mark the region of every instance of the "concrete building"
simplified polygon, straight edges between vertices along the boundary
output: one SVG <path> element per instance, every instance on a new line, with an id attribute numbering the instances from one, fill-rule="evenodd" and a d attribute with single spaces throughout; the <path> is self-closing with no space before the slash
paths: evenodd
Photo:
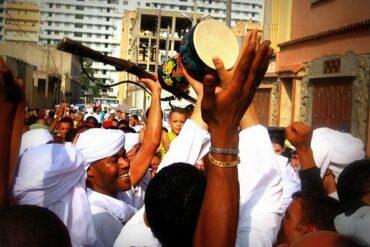
<path id="1" fill-rule="evenodd" d="M 5 2 L 4 0 L 0 0 L 0 42 L 4 41 L 3 40 L 4 32 L 4 25 L 5 9 L 4 4 L 5 6 L 4 2 Z"/>
<path id="2" fill-rule="evenodd" d="M 183 36 L 187 30 L 191 27 L 192 23 L 189 19 L 174 11 L 146 9 L 137 9 L 139 10 L 129 12 L 123 17 L 122 47 L 121 57 L 134 62 L 146 70 L 154 73 L 157 67 L 177 53 Z M 150 102 L 150 96 L 137 86 L 130 84 L 122 84 L 119 88 L 120 100 L 132 107 L 147 109 Z M 121 79 L 125 80 L 129 79 L 135 81 L 135 77 L 126 73 L 121 73 Z M 188 105 L 187 101 L 183 100 L 178 102 L 173 102 L 174 105 L 183 106 Z M 163 90 L 162 97 L 167 97 L 171 95 Z M 159 32 L 157 32 L 157 24 L 160 17 L 160 25 Z M 163 109 L 169 108 L 168 103 L 163 103 Z M 159 50 L 156 49 L 159 45 Z M 194 92 L 191 93 L 194 97 Z"/>
<path id="3" fill-rule="evenodd" d="M 88 1 L 74 0 L 65 1 L 61 0 L 39 0 L 41 11 L 41 23 L 39 44 L 55 46 L 62 38 L 67 37 L 81 42 L 86 45 L 107 55 L 118 57 L 120 56 L 121 26 L 124 9 L 128 3 L 121 0 L 90 0 Z M 94 77 L 102 79 L 104 83 L 109 84 L 114 83 L 118 81 L 118 74 L 112 66 L 94 62 L 92 66 L 94 70 Z M 117 86 L 111 88 L 102 90 L 102 94 L 107 97 L 116 98 L 117 94 Z"/>
<path id="4" fill-rule="evenodd" d="M 271 21 L 271 38 L 277 42 L 276 62 L 274 72 L 277 80 L 271 83 L 269 116 L 271 125 L 286 126 L 295 121 L 301 121 L 314 128 L 326 126 L 335 129 L 347 130 L 364 142 L 367 147 L 367 155 L 370 156 L 370 118 L 369 98 L 370 94 L 370 49 L 368 45 L 370 41 L 370 2 L 366 1 L 356 0 L 349 2 L 345 0 L 329 1 L 305 0 L 292 0 L 290 6 L 288 2 L 282 1 L 289 6 L 285 9 L 291 9 L 291 13 L 285 13 L 285 17 L 272 8 L 272 16 L 286 18 L 281 27 L 274 26 Z M 289 27 L 289 33 L 275 32 L 284 29 L 285 22 Z M 268 13 L 268 6 L 266 2 L 266 13 Z"/>
<path id="5" fill-rule="evenodd" d="M 0 43 L 0 57 L 10 57 L 13 63 L 18 63 L 21 69 L 24 70 L 23 67 L 27 67 L 27 76 L 23 76 L 25 80 L 27 102 L 29 107 L 49 108 L 63 101 L 69 103 L 73 104 L 78 102 L 81 95 L 81 86 L 79 82 L 80 70 L 80 65 L 76 56 L 67 53 L 61 52 L 51 47 L 43 47 L 35 45 L 26 44 L 4 43 Z M 30 77 L 28 73 L 30 73 L 29 65 L 32 66 L 32 76 Z M 19 74 L 19 68 L 15 71 Z"/>
<path id="6" fill-rule="evenodd" d="M 13 1 L 9 0 L 4 3 L 4 7 L 3 16 L 4 20 L 3 31 L 3 42 L 15 42 L 22 43 L 37 44 L 38 40 L 40 11 L 39 7 L 36 3 L 20 1 Z"/>
<path id="7" fill-rule="evenodd" d="M 158 0 L 145 0 L 138 3 L 140 8 L 152 8 L 156 9 L 160 8 L 166 10 L 176 11 L 180 13 L 187 14 L 191 19 L 194 12 L 194 9 L 197 14 L 204 15 L 209 15 L 213 19 L 224 20 L 226 13 L 226 0 Z M 263 10 L 264 0 L 233 0 L 232 3 L 232 11 L 231 15 L 232 25 L 239 21 L 244 21 L 249 20 L 256 21 L 262 23 L 263 19 Z"/>

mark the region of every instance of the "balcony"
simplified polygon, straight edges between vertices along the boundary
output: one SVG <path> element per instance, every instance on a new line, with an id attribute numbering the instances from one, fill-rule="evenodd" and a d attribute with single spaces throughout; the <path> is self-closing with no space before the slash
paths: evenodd
<path id="1" fill-rule="evenodd" d="M 4 27 L 4 29 L 9 30 L 20 30 L 20 29 L 24 31 L 31 32 L 38 32 L 39 27 L 38 26 L 34 26 L 23 24 L 17 24 L 19 25 L 11 24 L 5 24 Z"/>

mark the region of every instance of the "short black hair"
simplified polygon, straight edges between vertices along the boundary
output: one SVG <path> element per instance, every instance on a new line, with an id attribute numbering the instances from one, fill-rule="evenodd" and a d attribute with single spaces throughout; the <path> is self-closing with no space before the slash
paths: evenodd
<path id="1" fill-rule="evenodd" d="M 176 163 L 164 168 L 157 173 L 150 182 L 147 188 L 145 198 L 145 206 L 147 221 L 154 235 L 161 243 L 163 247 L 182 246 L 192 246 L 193 237 L 201 207 L 206 187 L 206 178 L 203 172 L 191 165 L 184 163 Z"/>
<path id="2" fill-rule="evenodd" d="M 99 124 L 97 119 L 93 116 L 88 116 L 85 121 L 86 122 L 90 123 L 95 127 L 93 128 L 97 128 Z"/>
<path id="3" fill-rule="evenodd" d="M 71 241 L 67 227 L 64 224 L 53 212 L 48 209 L 32 205 L 18 205 L 0 211 L 0 246 L 17 247 L 35 247 L 44 246 L 67 247 L 72 247 Z"/>
<path id="4" fill-rule="evenodd" d="M 32 115 L 28 117 L 26 123 L 29 127 L 30 126 L 36 123 L 38 119 L 38 117 L 33 115 Z"/>
<path id="5" fill-rule="evenodd" d="M 370 185 L 370 160 L 366 159 L 364 160 L 360 160 L 353 162 L 343 169 L 343 170 L 339 176 L 337 182 L 337 191 L 339 199 L 342 203 L 353 201 L 360 201 L 362 197 L 369 193 Z"/>
<path id="6" fill-rule="evenodd" d="M 269 132 L 270 139 L 273 144 L 279 144 L 283 149 L 285 145 L 285 133 L 283 132 Z"/>
<path id="7" fill-rule="evenodd" d="M 139 119 L 137 115 L 136 115 L 131 115 L 131 117 L 135 119 L 137 122 Z"/>
<path id="8" fill-rule="evenodd" d="M 70 123 L 72 128 L 74 126 L 73 121 L 70 117 L 64 117 L 60 119 L 58 123 Z"/>
<path id="9" fill-rule="evenodd" d="M 74 128 L 71 129 L 66 133 L 65 137 L 65 141 L 68 142 L 73 142 L 74 139 L 78 133 L 78 129 Z"/>
<path id="10" fill-rule="evenodd" d="M 340 210 L 340 205 L 339 201 L 333 198 L 326 195 L 311 193 L 297 192 L 292 195 L 293 199 L 301 199 L 301 202 L 303 210 L 302 219 L 301 224 L 306 225 L 312 225 L 316 226 L 317 230 L 322 231 L 334 231 L 335 233 L 334 219 L 338 214 Z"/>
<path id="11" fill-rule="evenodd" d="M 123 127 L 118 128 L 123 131 L 125 133 L 137 133 L 137 131 L 131 127 L 127 126 L 123 126 Z M 118 125 L 119 127 L 119 124 Z"/>
<path id="12" fill-rule="evenodd" d="M 128 127 L 129 126 L 129 122 L 127 120 L 123 119 L 122 119 L 119 121 L 118 122 L 117 126 L 122 125 L 126 127 L 127 126 Z"/>
<path id="13" fill-rule="evenodd" d="M 180 107 L 173 107 L 170 112 L 169 115 L 169 117 L 171 117 L 173 113 L 178 113 L 183 115 L 187 115 L 187 111 L 184 109 Z"/>

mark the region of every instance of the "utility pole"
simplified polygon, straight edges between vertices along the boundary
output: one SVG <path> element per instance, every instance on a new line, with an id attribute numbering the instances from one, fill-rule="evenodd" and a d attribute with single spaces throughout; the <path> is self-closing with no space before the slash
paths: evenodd
<path id="1" fill-rule="evenodd" d="M 197 0 L 193 0 L 193 14 L 192 27 L 194 27 L 197 23 L 197 6 L 198 8 L 197 4 Z"/>
<path id="2" fill-rule="evenodd" d="M 231 16 L 232 4 L 232 0 L 226 0 L 226 20 L 225 20 L 228 27 L 231 27 Z"/>
<path id="3" fill-rule="evenodd" d="M 156 41 L 156 50 L 155 67 L 155 71 L 157 71 L 158 67 L 159 50 L 160 41 L 160 37 L 161 21 L 161 4 L 160 6 L 158 18 L 157 28 Z"/>
<path id="4" fill-rule="evenodd" d="M 166 60 L 168 59 L 169 51 L 170 35 L 170 30 L 171 32 L 170 27 L 171 26 L 167 26 L 167 30 L 166 33 L 167 31 L 166 42 Z"/>

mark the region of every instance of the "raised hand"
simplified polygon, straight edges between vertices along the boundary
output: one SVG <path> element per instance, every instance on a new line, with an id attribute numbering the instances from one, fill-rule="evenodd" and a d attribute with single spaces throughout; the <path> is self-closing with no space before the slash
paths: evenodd
<path id="1" fill-rule="evenodd" d="M 144 83 L 145 87 L 149 89 L 151 93 L 157 92 L 161 92 L 162 87 L 161 86 L 158 80 L 155 81 L 151 79 L 146 78 L 142 78 L 141 77 L 140 82 Z"/>
<path id="2" fill-rule="evenodd" d="M 273 51 L 269 49 L 270 41 L 265 41 L 261 44 L 256 44 L 259 42 L 250 42 L 247 47 L 243 49 L 237 64 L 230 74 L 219 74 L 224 70 L 218 67 L 217 63 L 221 63 L 219 59 L 215 57 L 214 62 L 220 77 L 222 89 L 216 92 L 216 88 L 217 82 L 215 77 L 211 75 L 204 76 L 203 84 L 202 117 L 210 128 L 215 127 L 218 129 L 230 129 L 234 130 L 238 128 L 239 123 L 246 110 L 252 101 L 254 95 L 268 67 L 268 60 Z"/>
<path id="3" fill-rule="evenodd" d="M 312 129 L 301 122 L 296 122 L 286 128 L 286 137 L 297 150 L 303 149 L 307 149 L 311 147 Z"/>
<path id="4" fill-rule="evenodd" d="M 25 113 L 24 114 L 25 104 L 25 95 L 22 87 L 23 83 L 20 79 L 16 79 L 0 56 L 0 108 L 2 112 L 2 116 L 0 119 L 0 191 L 0 208 L 4 208 L 7 204 L 8 192 L 11 185 L 16 170 L 23 125 Z"/>

